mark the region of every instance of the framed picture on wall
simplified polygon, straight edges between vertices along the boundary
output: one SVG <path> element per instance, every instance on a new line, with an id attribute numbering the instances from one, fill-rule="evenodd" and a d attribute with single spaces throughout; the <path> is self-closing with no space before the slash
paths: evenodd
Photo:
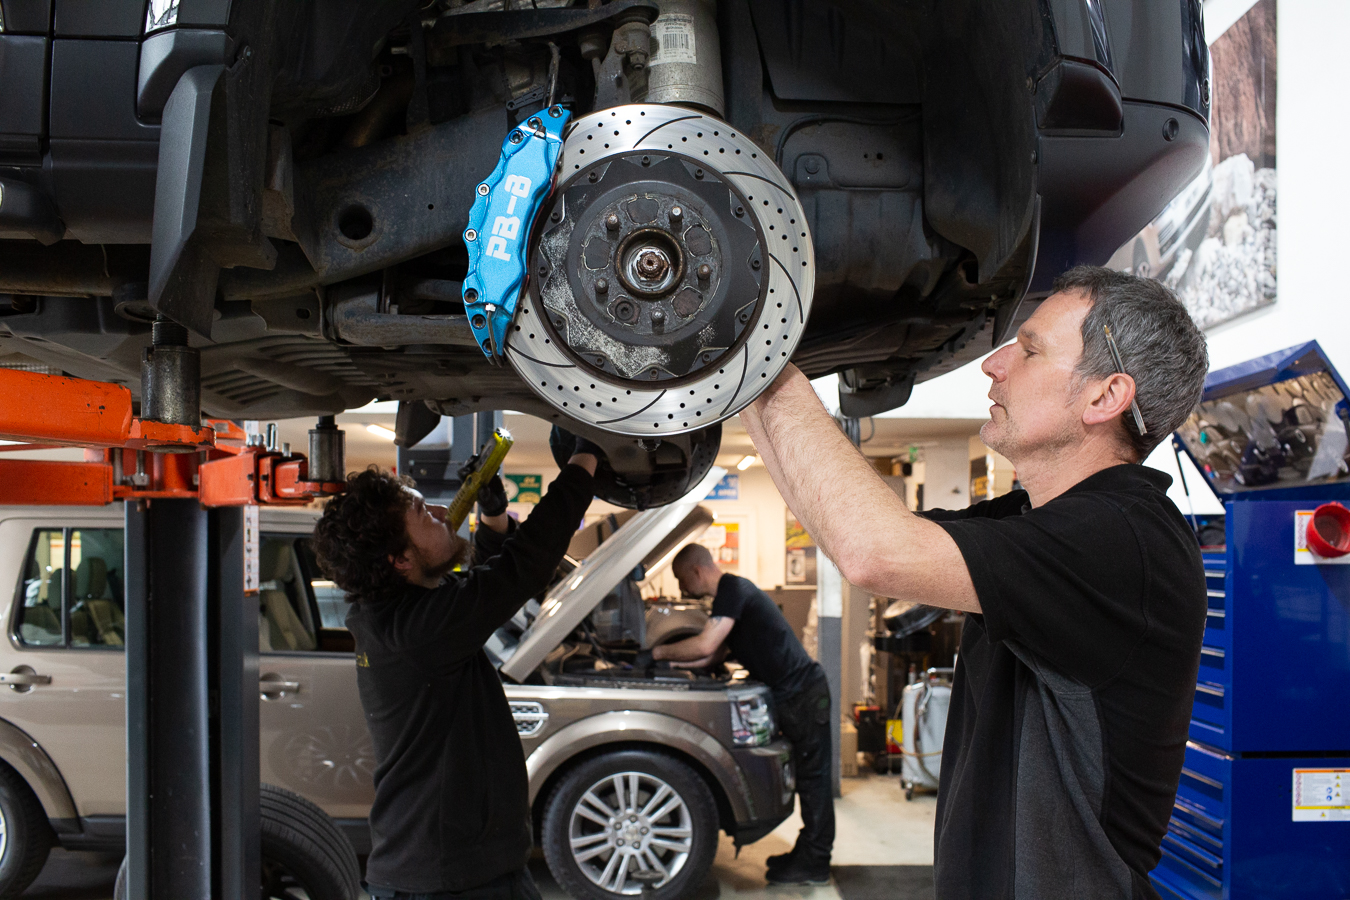
<path id="1" fill-rule="evenodd" d="M 1107 266 L 1159 280 L 1175 290 L 1199 327 L 1206 329 L 1277 301 L 1276 227 L 1277 223 L 1276 134 L 1276 0 L 1258 0 L 1219 35 L 1210 34 L 1211 78 L 1210 153 L 1201 172 L 1143 231 L 1117 251 Z"/>
<path id="2" fill-rule="evenodd" d="M 816 567 L 816 548 L 811 538 L 789 509 L 786 513 L 786 569 L 783 583 L 787 586 L 814 586 L 817 580 Z"/>

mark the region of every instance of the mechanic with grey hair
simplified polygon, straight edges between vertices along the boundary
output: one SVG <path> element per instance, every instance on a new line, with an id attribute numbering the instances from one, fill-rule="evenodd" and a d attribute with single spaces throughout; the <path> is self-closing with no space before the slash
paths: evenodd
<path id="1" fill-rule="evenodd" d="M 831 697 L 824 669 L 808 655 L 775 602 L 750 580 L 721 570 L 706 547 L 689 543 L 672 559 L 672 569 L 684 594 L 695 597 L 714 596 L 710 617 L 701 633 L 679 642 L 658 646 L 639 658 L 637 665 L 643 667 L 655 660 L 671 661 L 676 666 L 702 668 L 728 654 L 748 670 L 750 677 L 767 685 L 772 692 L 779 727 L 792 743 L 793 766 L 803 826 L 791 851 L 767 858 L 766 880 L 775 884 L 828 884 L 835 829 L 832 777 Z"/>
<path id="2" fill-rule="evenodd" d="M 1171 291 L 1157 282 L 1091 266 L 1067 271 L 1010 343 L 988 357 L 981 368 L 992 379 L 990 419 L 981 429 L 982 440 L 1013 463 L 1024 489 L 958 511 L 912 514 L 844 437 L 801 372 L 790 366 L 741 417 L 788 505 L 848 581 L 877 595 L 908 598 L 966 613 L 944 746 L 935 828 L 935 879 L 937 900 L 1158 898 L 1147 877 L 1159 860 L 1182 766 L 1206 613 L 1205 583 L 1197 539 L 1165 493 L 1171 478 L 1139 463 L 1187 418 L 1200 396 L 1208 363 L 1205 339 Z"/>

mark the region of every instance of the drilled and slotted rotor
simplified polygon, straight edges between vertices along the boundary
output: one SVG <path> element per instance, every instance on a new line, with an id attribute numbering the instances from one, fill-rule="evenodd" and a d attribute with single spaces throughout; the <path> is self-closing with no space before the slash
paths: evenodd
<path id="1" fill-rule="evenodd" d="M 644 437 L 680 433 L 720 422 L 748 404 L 785 366 L 805 329 L 814 283 L 814 258 L 802 208 L 786 177 L 753 143 L 721 121 L 677 107 L 634 105 L 599 112 L 578 120 L 564 143 L 561 178 L 531 249 L 529 289 L 507 343 L 507 357 L 534 391 L 568 416 L 610 431 Z"/>

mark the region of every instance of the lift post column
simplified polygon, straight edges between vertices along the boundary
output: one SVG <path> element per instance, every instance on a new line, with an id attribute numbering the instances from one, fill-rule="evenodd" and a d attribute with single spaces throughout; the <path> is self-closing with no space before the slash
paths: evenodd
<path id="1" fill-rule="evenodd" d="M 261 879 L 258 838 L 259 818 L 258 615 L 244 599 L 242 508 L 203 509 L 195 499 L 151 499 L 126 502 L 126 622 L 128 781 L 128 900 L 154 900 L 189 897 L 242 897 L 256 892 Z"/>

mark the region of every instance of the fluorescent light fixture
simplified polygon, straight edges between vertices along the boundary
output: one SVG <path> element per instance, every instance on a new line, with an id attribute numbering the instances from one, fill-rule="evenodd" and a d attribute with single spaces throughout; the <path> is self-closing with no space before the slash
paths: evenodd
<path id="1" fill-rule="evenodd" d="M 368 432 L 378 437 L 391 441 L 395 439 L 396 435 L 395 431 L 386 427 L 376 424 L 368 424 L 366 428 Z"/>
<path id="2" fill-rule="evenodd" d="M 738 471 L 744 471 L 757 463 L 758 457 L 751 455 L 747 455 L 738 463 L 736 467 Z"/>

